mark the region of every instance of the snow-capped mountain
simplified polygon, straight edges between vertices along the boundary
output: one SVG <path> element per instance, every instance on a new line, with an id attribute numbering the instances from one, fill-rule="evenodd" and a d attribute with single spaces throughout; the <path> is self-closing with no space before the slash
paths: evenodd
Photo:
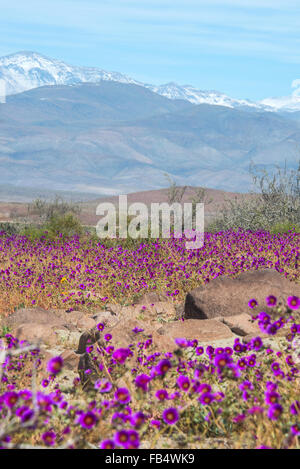
<path id="1" fill-rule="evenodd" d="M 103 80 L 114 81 L 125 83 L 139 84 L 138 82 L 128 77 L 117 72 L 109 72 L 96 68 L 71 66 L 62 61 L 52 59 L 38 53 L 25 51 L 0 58 L 0 79 L 4 80 L 6 84 L 6 94 L 9 95 L 15 94 L 46 85 L 71 85 L 84 82 L 89 82 L 96 83 Z"/>
<path id="2" fill-rule="evenodd" d="M 293 94 L 289 96 L 267 98 L 261 101 L 260 104 L 264 106 L 267 106 L 269 110 L 275 111 L 279 111 L 292 112 L 300 111 L 300 96 L 298 96 L 294 94 Z"/>
<path id="3" fill-rule="evenodd" d="M 50 58 L 34 52 L 23 51 L 0 58 L 0 79 L 4 80 L 6 84 L 6 94 L 9 95 L 15 94 L 35 88 L 47 85 L 71 85 L 79 83 L 92 82 L 96 83 L 105 80 L 138 85 L 143 86 L 161 95 L 170 99 L 180 99 L 187 100 L 194 104 L 205 104 L 219 105 L 233 108 L 246 106 L 258 109 L 263 107 L 247 100 L 240 100 L 231 98 L 223 93 L 215 91 L 202 91 L 190 85 L 185 85 L 181 86 L 175 83 L 170 83 L 158 86 L 144 83 L 135 80 L 123 74 L 116 72 L 108 72 L 98 68 L 72 66 L 62 61 Z"/>
<path id="4" fill-rule="evenodd" d="M 190 85 L 180 85 L 172 82 L 161 85 L 146 84 L 133 79 L 126 75 L 116 72 L 110 72 L 94 67 L 82 67 L 70 65 L 62 61 L 50 58 L 35 52 L 23 51 L 0 58 L 0 80 L 5 81 L 6 95 L 11 95 L 47 85 L 72 85 L 80 83 L 97 83 L 103 81 L 113 81 L 128 84 L 133 84 L 145 87 L 158 94 L 171 99 L 181 99 L 186 100 L 194 104 L 207 104 L 257 111 L 300 111 L 300 97 L 296 91 L 291 96 L 280 98 L 268 98 L 256 103 L 246 99 L 238 99 L 232 98 L 225 94 L 217 91 L 200 90 Z"/>
<path id="5" fill-rule="evenodd" d="M 216 91 L 203 91 L 196 88 L 190 85 L 183 85 L 181 86 L 175 83 L 171 82 L 170 83 L 158 86 L 150 85 L 144 85 L 153 91 L 157 93 L 170 99 L 182 99 L 187 100 L 194 104 L 202 104 L 204 103 L 212 105 L 217 105 L 224 106 L 232 108 L 239 107 L 245 107 L 243 106 L 252 107 L 258 109 L 262 108 L 262 106 L 258 104 L 252 102 L 248 100 L 241 100 L 232 98 L 223 93 Z"/>

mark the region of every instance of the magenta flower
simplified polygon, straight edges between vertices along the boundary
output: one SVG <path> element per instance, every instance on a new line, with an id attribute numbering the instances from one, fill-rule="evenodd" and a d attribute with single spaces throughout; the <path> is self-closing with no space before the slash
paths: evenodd
<path id="1" fill-rule="evenodd" d="M 232 421 L 235 423 L 239 423 L 244 421 L 246 417 L 246 415 L 242 413 L 243 414 L 239 414 L 234 417 L 233 417 Z"/>
<path id="2" fill-rule="evenodd" d="M 157 391 L 156 391 L 155 395 L 158 400 L 161 401 L 165 400 L 169 398 L 168 393 L 165 389 L 161 389 Z"/>
<path id="3" fill-rule="evenodd" d="M 287 298 L 287 305 L 290 309 L 295 310 L 299 309 L 300 307 L 300 298 L 296 296 L 291 296 Z"/>
<path id="4" fill-rule="evenodd" d="M 19 398 L 19 396 L 16 392 L 12 391 L 11 391 L 4 394 L 4 402 L 7 407 L 12 408 L 15 406 Z"/>
<path id="5" fill-rule="evenodd" d="M 141 374 L 141 375 L 136 376 L 135 383 L 136 387 L 141 388 L 142 390 L 146 392 L 148 389 L 149 381 L 150 383 L 151 379 L 148 375 L 144 374 Z"/>
<path id="6" fill-rule="evenodd" d="M 112 357 L 115 360 L 119 363 L 122 364 L 124 364 L 126 360 L 132 353 L 130 349 L 128 348 L 121 348 L 117 349 L 113 352 Z"/>
<path id="7" fill-rule="evenodd" d="M 293 415 L 299 415 L 300 417 L 300 401 L 297 401 L 297 400 L 293 402 L 290 407 L 290 413 Z"/>
<path id="8" fill-rule="evenodd" d="M 111 391 L 112 387 L 112 383 L 107 379 L 103 378 L 96 381 L 94 385 L 95 389 L 96 389 L 102 393 L 107 393 Z"/>
<path id="9" fill-rule="evenodd" d="M 61 356 L 56 356 L 58 357 L 54 357 L 48 361 L 47 367 L 47 371 L 51 374 L 55 375 L 59 373 L 60 373 L 61 370 L 63 366 L 63 360 Z"/>
<path id="10" fill-rule="evenodd" d="M 196 354 L 199 356 L 203 354 L 204 352 L 204 348 L 200 346 L 198 347 L 196 347 Z"/>
<path id="11" fill-rule="evenodd" d="M 214 365 L 219 368 L 223 368 L 233 362 L 233 361 L 230 355 L 224 352 L 223 352 L 215 355 L 214 361 Z"/>
<path id="12" fill-rule="evenodd" d="M 56 436 L 55 432 L 51 431 L 47 431 L 42 434 L 42 439 L 47 446 L 54 446 L 56 438 Z"/>
<path id="13" fill-rule="evenodd" d="M 99 447 L 101 448 L 99 449 L 115 449 L 115 442 L 112 440 L 107 439 L 102 441 Z"/>
<path id="14" fill-rule="evenodd" d="M 256 338 L 252 338 L 250 342 L 250 345 L 252 349 L 257 351 L 261 349 L 263 346 L 263 342 L 261 338 L 259 337 L 254 337 Z"/>
<path id="15" fill-rule="evenodd" d="M 126 445 L 126 448 L 129 449 L 136 449 L 139 447 L 140 443 L 139 438 L 139 434 L 134 430 L 128 430 L 128 441 Z"/>
<path id="16" fill-rule="evenodd" d="M 176 408 L 168 408 L 163 411 L 162 417 L 165 423 L 169 425 L 173 425 L 176 424 L 179 419 L 179 414 Z"/>
<path id="17" fill-rule="evenodd" d="M 273 295 L 269 295 L 271 296 L 266 297 L 266 303 L 268 307 L 272 307 L 276 306 L 277 302 L 277 298 Z"/>
<path id="18" fill-rule="evenodd" d="M 177 380 L 177 384 L 182 391 L 187 392 L 189 390 L 190 386 L 190 381 L 188 377 L 183 375 L 180 375 Z"/>
<path id="19" fill-rule="evenodd" d="M 130 402 L 131 398 L 130 394 L 127 388 L 118 388 L 116 391 L 114 396 L 116 400 L 122 404 L 126 404 Z"/>
<path id="20" fill-rule="evenodd" d="M 187 339 L 183 338 L 176 338 L 175 341 L 176 345 L 177 345 L 181 348 L 187 348 L 189 345 L 189 341 Z"/>
<path id="21" fill-rule="evenodd" d="M 212 393 L 208 392 L 203 392 L 205 393 L 200 394 L 199 398 L 197 400 L 203 405 L 210 405 L 214 400 L 214 395 Z"/>
<path id="22" fill-rule="evenodd" d="M 272 405 L 278 403 L 281 397 L 276 391 L 269 391 L 265 393 L 265 403 L 268 404 Z"/>
<path id="23" fill-rule="evenodd" d="M 22 406 L 18 408 L 17 407 L 15 414 L 20 418 L 22 423 L 24 423 L 28 421 L 33 418 L 34 414 L 33 410 L 31 409 L 27 406 Z"/>
<path id="24" fill-rule="evenodd" d="M 97 420 L 97 418 L 93 411 L 89 411 L 85 413 L 83 413 L 80 415 L 78 423 L 85 429 L 90 429 L 96 424 Z"/>
<path id="25" fill-rule="evenodd" d="M 292 425 L 290 429 L 291 430 L 291 434 L 295 436 L 300 436 L 300 423 L 295 423 L 297 424 Z"/>
<path id="26" fill-rule="evenodd" d="M 269 419 L 273 420 L 277 420 L 281 415 L 283 411 L 283 409 L 281 405 L 277 403 L 272 405 L 271 405 L 268 410 L 268 412 L 267 414 Z"/>
<path id="27" fill-rule="evenodd" d="M 250 299 L 248 303 L 248 306 L 252 309 L 258 305 L 258 303 L 256 299 Z"/>
<path id="28" fill-rule="evenodd" d="M 132 425 L 136 428 L 138 428 L 142 426 L 146 420 L 146 417 L 144 413 L 140 411 L 135 413 L 130 417 L 130 421 Z"/>
<path id="29" fill-rule="evenodd" d="M 254 406 L 249 409 L 248 408 L 248 412 L 250 415 L 254 415 L 263 414 L 265 410 L 262 406 Z"/>
<path id="30" fill-rule="evenodd" d="M 129 434 L 127 430 L 119 430 L 121 431 L 117 431 L 114 436 L 114 440 L 117 445 L 122 446 L 125 448 L 128 442 L 129 438 Z"/>
<path id="31" fill-rule="evenodd" d="M 210 384 L 206 383 L 201 383 L 198 388 L 198 392 L 201 393 L 207 393 L 211 391 L 211 389 L 212 389 Z"/>
<path id="32" fill-rule="evenodd" d="M 157 374 L 162 376 L 166 374 L 168 370 L 172 367 L 171 362 L 167 359 L 161 359 L 157 365 L 156 364 L 155 370 Z"/>

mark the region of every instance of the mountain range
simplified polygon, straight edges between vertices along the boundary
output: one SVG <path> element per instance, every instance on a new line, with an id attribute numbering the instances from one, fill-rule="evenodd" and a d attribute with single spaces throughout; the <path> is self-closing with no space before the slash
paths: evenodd
<path id="1" fill-rule="evenodd" d="M 0 104 L 0 183 L 28 187 L 115 195 L 119 193 L 162 188 L 166 186 L 166 172 L 180 185 L 204 186 L 224 190 L 244 192 L 251 188 L 250 163 L 269 168 L 276 164 L 296 168 L 300 155 L 300 113 L 296 105 L 292 108 L 234 99 L 221 93 L 197 90 L 191 86 L 180 86 L 173 83 L 160 86 L 143 84 L 117 72 L 108 72 L 95 68 L 74 67 L 32 52 L 23 52 L 0 58 L 0 78 L 6 82 L 7 95 L 6 104 Z"/>
<path id="2" fill-rule="evenodd" d="M 62 61 L 50 58 L 38 53 L 29 51 L 23 51 L 3 57 L 0 57 L 0 79 L 4 80 L 6 84 L 6 91 L 7 95 L 15 94 L 46 85 L 72 85 L 80 83 L 96 83 L 102 81 L 116 81 L 122 83 L 139 85 L 149 89 L 154 92 L 171 99 L 183 99 L 195 104 L 204 104 L 219 105 L 234 108 L 244 108 L 267 111 L 282 110 L 293 111 L 300 110 L 300 98 L 295 94 L 289 97 L 277 98 L 267 98 L 259 102 L 255 102 L 245 99 L 237 99 L 230 97 L 223 93 L 212 90 L 200 90 L 191 85 L 179 85 L 173 82 L 161 85 L 153 85 L 143 83 L 118 72 L 110 72 L 94 67 L 81 67 L 70 65 Z"/>

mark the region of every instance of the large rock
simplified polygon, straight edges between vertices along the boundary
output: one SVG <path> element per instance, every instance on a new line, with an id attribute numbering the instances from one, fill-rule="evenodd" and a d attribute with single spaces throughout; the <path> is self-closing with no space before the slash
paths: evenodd
<path id="1" fill-rule="evenodd" d="M 143 339 L 146 336 L 150 335 L 154 332 L 155 328 L 148 324 L 143 321 L 138 320 L 129 318 L 128 319 L 124 318 L 115 326 L 104 331 L 106 333 L 110 333 L 112 336 L 111 344 L 116 348 L 121 347 L 128 347 L 128 345 L 136 342 Z M 133 332 L 136 328 L 144 330 L 140 333 Z"/>
<path id="2" fill-rule="evenodd" d="M 57 337 L 55 331 L 48 325 L 42 324 L 28 323 L 20 325 L 16 328 L 15 333 L 16 337 L 20 340 L 25 340 L 31 344 L 39 346 L 41 345 L 52 346 L 57 343 Z"/>
<path id="3" fill-rule="evenodd" d="M 61 327 L 65 327 L 70 330 L 76 330 L 78 323 L 83 324 L 84 320 L 88 320 L 90 325 L 91 320 L 85 313 L 78 311 L 73 311 L 69 314 L 64 310 L 59 310 L 51 309 L 47 310 L 40 307 L 33 308 L 22 308 L 18 309 L 7 317 L 3 319 L 1 324 L 10 327 L 13 331 L 22 324 L 33 323 L 43 325 L 50 325 L 57 328 Z M 86 328 L 90 326 L 85 326 Z"/>
<path id="4" fill-rule="evenodd" d="M 111 327 L 117 323 L 119 319 L 119 317 L 115 314 L 110 311 L 103 310 L 105 311 L 96 311 L 94 315 L 93 314 L 93 319 L 95 322 L 95 324 L 102 323 L 103 323 L 105 327 Z"/>
<path id="5" fill-rule="evenodd" d="M 225 318 L 222 317 L 218 319 L 229 327 L 234 333 L 240 336 L 246 336 L 250 334 L 261 335 L 261 331 L 257 323 L 253 321 L 250 315 L 246 313 L 241 313 L 243 314 L 233 316 L 229 316 Z"/>
<path id="6" fill-rule="evenodd" d="M 156 330 L 153 334 L 153 344 L 162 352 L 174 350 L 179 347 L 175 344 L 175 339 L 182 338 L 189 340 L 198 339 L 199 345 L 202 343 L 211 343 L 223 339 L 233 339 L 235 336 L 228 326 L 217 320 L 206 320 L 200 321 L 193 319 L 189 320 L 177 321 L 165 325 Z"/>
<path id="7" fill-rule="evenodd" d="M 244 272 L 235 278 L 231 278 L 227 276 L 220 276 L 210 282 L 195 289 L 188 293 L 185 300 L 184 313 L 184 318 L 210 319 L 221 316 L 224 317 L 238 315 L 242 313 L 255 313 L 259 311 L 267 311 L 265 299 L 268 295 L 273 295 L 285 304 L 287 297 L 293 295 L 300 296 L 300 285 L 290 281 L 283 275 L 272 269 L 262 269 L 253 271 Z M 258 306 L 252 310 L 248 307 L 248 301 L 254 297 L 258 302 Z"/>

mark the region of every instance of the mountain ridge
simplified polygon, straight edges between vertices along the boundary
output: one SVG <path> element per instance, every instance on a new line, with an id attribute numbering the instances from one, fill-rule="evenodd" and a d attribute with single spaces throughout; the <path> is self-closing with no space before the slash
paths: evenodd
<path id="1" fill-rule="evenodd" d="M 139 85 L 105 81 L 98 83 L 80 83 L 72 86 L 62 85 L 45 86 L 8 97 L 6 104 L 0 105 L 0 183 L 40 188 L 47 187 L 57 190 L 114 194 L 156 189 L 166 186 L 165 173 L 169 174 L 179 185 L 203 186 L 237 192 L 247 192 L 251 186 L 249 167 L 251 160 L 260 166 L 265 160 L 265 166 L 271 168 L 275 164 L 284 165 L 286 158 L 288 167 L 294 168 L 299 158 L 300 126 L 298 120 L 288 119 L 276 113 L 264 112 L 259 113 L 206 104 L 195 105 L 183 100 L 170 100 Z"/>
<path id="2" fill-rule="evenodd" d="M 140 82 L 124 74 L 117 72 L 109 72 L 97 67 L 82 67 L 70 65 L 61 60 L 53 59 L 33 51 L 21 51 L 0 58 L 0 79 L 4 80 L 6 84 L 7 95 L 17 94 L 34 88 L 46 85 L 72 85 L 82 82 L 91 82 L 96 83 L 100 81 L 116 81 L 121 83 L 134 84 L 147 88 L 154 92 L 170 99 L 183 99 L 195 104 L 200 104 L 205 103 L 213 105 L 221 105 L 233 108 L 246 108 L 258 111 L 270 111 L 275 109 L 272 101 L 270 106 L 266 103 L 256 103 L 246 99 L 238 99 L 232 98 L 224 93 L 212 90 L 200 90 L 191 85 L 179 85 L 173 82 L 161 85 L 154 85 Z"/>

